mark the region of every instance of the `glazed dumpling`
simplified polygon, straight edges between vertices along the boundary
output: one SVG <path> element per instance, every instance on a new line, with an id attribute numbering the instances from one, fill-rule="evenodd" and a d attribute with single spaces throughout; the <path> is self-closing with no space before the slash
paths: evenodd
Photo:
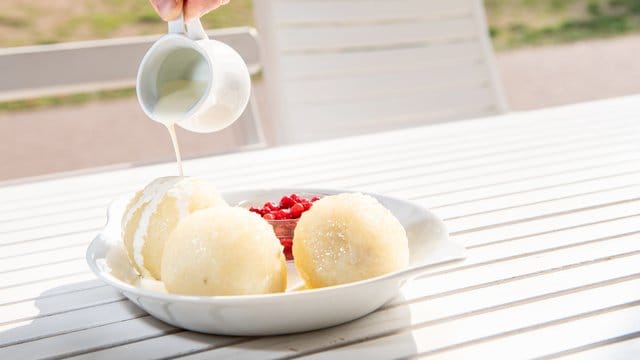
<path id="1" fill-rule="evenodd" d="M 295 229 L 293 244 L 293 254 L 296 267 L 308 288 L 317 288 L 353 282 L 381 275 L 408 267 L 409 258 L 408 241 L 404 228 L 392 213 L 371 196 L 355 193 L 346 193 L 332 196 L 327 196 L 314 203 L 313 207 L 302 215 Z"/>
<path id="2" fill-rule="evenodd" d="M 243 208 L 229 207 L 218 207 L 198 211 L 181 221 L 171 235 L 166 245 L 162 263 L 162 279 L 168 291 L 175 294 L 211 296 L 218 295 L 243 295 L 282 292 L 286 289 L 287 275 L 286 265 L 282 246 L 275 235 L 271 226 L 258 215 Z"/>
<path id="3" fill-rule="evenodd" d="M 133 265 L 142 276 L 160 280 L 161 272 L 161 261 L 166 241 L 172 231 L 179 222 L 193 212 L 200 209 L 219 206 L 227 207 L 228 205 L 213 186 L 200 179 L 188 177 L 163 177 L 155 180 L 147 185 L 143 190 L 139 191 L 129 203 L 122 220 L 122 233 L 126 250 Z"/>

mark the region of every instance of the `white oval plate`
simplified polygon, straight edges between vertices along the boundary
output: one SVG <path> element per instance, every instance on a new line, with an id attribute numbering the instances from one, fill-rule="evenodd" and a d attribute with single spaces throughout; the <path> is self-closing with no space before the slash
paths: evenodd
<path id="1" fill-rule="evenodd" d="M 410 264 L 407 269 L 357 282 L 313 290 L 300 290 L 301 282 L 292 262 L 288 262 L 288 292 L 274 294 L 234 296 L 186 296 L 170 294 L 149 286 L 140 287 L 139 277 L 129 261 L 122 244 L 120 222 L 130 196 L 116 199 L 109 208 L 107 224 L 91 243 L 86 256 L 89 266 L 96 275 L 119 290 L 130 300 L 156 318 L 175 326 L 190 330 L 213 334 L 246 336 L 259 335 L 272 335 L 308 331 L 336 325 L 356 319 L 372 312 L 396 296 L 400 287 L 409 279 L 465 257 L 465 248 L 449 240 L 444 223 L 429 211 L 410 202 L 370 193 L 396 216 L 407 232 L 410 250 Z M 222 193 L 230 205 L 253 199 L 278 199 L 285 194 L 296 193 L 336 194 L 344 191 L 320 189 L 288 189 L 247 190 Z"/>

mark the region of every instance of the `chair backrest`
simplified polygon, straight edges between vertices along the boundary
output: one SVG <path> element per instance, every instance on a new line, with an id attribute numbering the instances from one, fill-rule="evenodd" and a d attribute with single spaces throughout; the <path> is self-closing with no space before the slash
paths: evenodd
<path id="1" fill-rule="evenodd" d="M 134 87 L 138 64 L 147 50 L 159 36 L 135 37 L 45 45 L 0 49 L 0 101 L 11 101 L 46 96 L 53 96 L 130 87 Z M 261 71 L 257 38 L 255 29 L 247 27 L 238 27 L 208 31 L 209 35 L 232 46 L 243 58 L 247 64 L 252 75 Z M 233 126 L 237 137 L 248 145 L 263 144 L 264 140 L 253 98 L 244 114 Z"/>
<path id="2" fill-rule="evenodd" d="M 290 143 L 412 126 L 433 122 L 473 117 L 506 111 L 506 105 L 496 73 L 482 0 L 347 0 L 261 0 L 254 2 L 254 12 L 261 42 L 268 111 L 267 121 L 270 128 L 270 140 L 278 144 Z"/>

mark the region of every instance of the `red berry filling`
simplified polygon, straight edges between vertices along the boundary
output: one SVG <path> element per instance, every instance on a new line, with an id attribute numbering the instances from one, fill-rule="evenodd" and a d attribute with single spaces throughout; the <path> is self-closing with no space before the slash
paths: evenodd
<path id="1" fill-rule="evenodd" d="M 310 200 L 296 194 L 292 194 L 287 196 L 283 196 L 277 204 L 271 202 L 267 202 L 260 208 L 254 207 L 250 207 L 250 211 L 258 214 L 268 221 L 279 220 L 294 220 L 299 219 L 302 213 L 310 209 L 313 203 L 320 198 L 314 195 Z M 272 222 L 275 234 L 279 239 L 284 248 L 284 253 L 287 260 L 293 260 L 292 250 L 293 238 L 293 232 L 297 221 L 289 222 Z"/>
<path id="2" fill-rule="evenodd" d="M 319 197 L 315 196 L 309 199 L 294 194 L 287 196 L 286 195 L 281 198 L 278 204 L 271 202 L 266 202 L 261 208 L 251 207 L 249 210 L 260 215 L 267 220 L 274 220 L 297 219 L 300 217 L 303 212 L 311 208 L 313 202 L 319 200 Z"/>

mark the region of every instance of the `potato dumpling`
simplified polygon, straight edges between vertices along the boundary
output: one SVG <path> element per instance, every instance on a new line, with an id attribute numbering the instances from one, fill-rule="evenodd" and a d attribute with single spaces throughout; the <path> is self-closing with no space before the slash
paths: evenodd
<path id="1" fill-rule="evenodd" d="M 181 220 L 196 210 L 217 206 L 228 206 L 214 187 L 205 181 L 196 178 L 184 177 L 162 177 L 153 181 L 135 195 L 128 205 L 122 220 L 122 233 L 126 250 L 132 263 L 141 275 L 160 280 L 161 270 L 161 261 L 165 244 L 170 233 Z"/>
<path id="2" fill-rule="evenodd" d="M 219 207 L 197 211 L 181 221 L 171 234 L 167 243 L 162 261 L 162 279 L 168 291 L 176 294 L 209 296 L 220 295 L 243 295 L 282 292 L 286 289 L 287 276 L 286 265 L 282 246 L 275 235 L 271 226 L 258 215 L 242 208 L 230 207 L 225 208 Z"/>
<path id="3" fill-rule="evenodd" d="M 408 264 L 409 257 L 408 242 L 404 228 L 392 213 L 371 196 L 355 193 L 347 193 L 324 197 L 316 201 L 309 211 L 303 213 L 295 229 L 293 244 L 293 254 L 296 267 L 308 288 L 317 288 L 353 282 L 381 275 L 405 268 Z"/>

